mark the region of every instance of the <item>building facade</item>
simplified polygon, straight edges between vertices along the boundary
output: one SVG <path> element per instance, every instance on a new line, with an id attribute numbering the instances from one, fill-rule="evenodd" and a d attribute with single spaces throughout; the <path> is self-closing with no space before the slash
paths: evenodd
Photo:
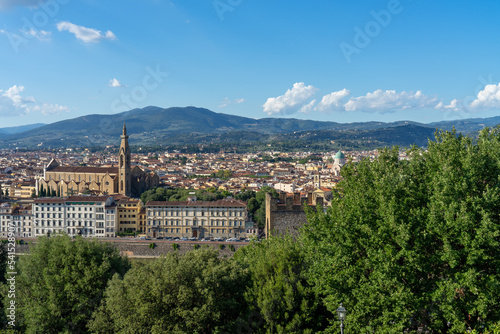
<path id="1" fill-rule="evenodd" d="M 108 196 L 71 196 L 67 198 L 47 198 L 37 199 L 32 203 L 33 223 L 33 236 L 35 237 L 57 233 L 65 233 L 71 236 L 75 236 L 80 235 L 84 237 L 105 237 L 112 234 L 111 232 L 106 232 L 106 228 L 116 230 L 116 215 L 106 213 L 106 210 L 113 211 L 114 206 L 112 197 Z"/>
<path id="2" fill-rule="evenodd" d="M 150 237 L 193 237 L 200 238 L 229 237 L 240 237 L 245 236 L 245 226 L 248 219 L 247 206 L 245 202 L 233 199 L 227 199 L 215 201 L 199 201 L 193 200 L 181 202 L 150 202 L 146 203 L 147 234 Z"/>
<path id="3" fill-rule="evenodd" d="M 15 237 L 32 237 L 32 209 L 31 205 L 23 206 L 11 206 L 7 203 L 3 203 L 0 207 L 0 221 L 1 237 L 7 237 L 10 232 L 14 233 Z"/>
<path id="4" fill-rule="evenodd" d="M 145 209 L 143 204 L 140 199 L 123 198 L 117 201 L 117 216 L 118 214 L 117 223 L 117 233 L 132 232 L 142 232 L 145 227 Z"/>

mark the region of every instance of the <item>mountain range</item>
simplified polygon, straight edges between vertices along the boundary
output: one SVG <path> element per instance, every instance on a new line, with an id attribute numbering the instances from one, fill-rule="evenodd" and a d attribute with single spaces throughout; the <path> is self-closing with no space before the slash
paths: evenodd
<path id="1" fill-rule="evenodd" d="M 397 145 L 404 146 L 416 145 L 424 146 L 437 129 L 449 130 L 454 127 L 463 134 L 474 134 L 486 126 L 495 126 L 500 123 L 500 117 L 481 118 L 446 121 L 426 124 L 408 121 L 401 121 L 388 123 L 380 122 L 367 122 L 343 123 L 295 119 L 291 118 L 268 118 L 256 119 L 213 112 L 205 108 L 189 107 L 181 107 L 163 108 L 151 106 L 110 115 L 88 115 L 49 124 L 37 124 L 13 128 L 0 128 L 0 148 L 24 148 L 103 147 L 107 145 L 118 145 L 124 121 L 126 123 L 131 145 L 158 146 L 165 146 L 227 143 L 236 145 L 245 144 L 270 146 L 279 143 L 287 143 L 296 147 L 312 145 L 317 142 L 354 148 L 365 148 Z"/>

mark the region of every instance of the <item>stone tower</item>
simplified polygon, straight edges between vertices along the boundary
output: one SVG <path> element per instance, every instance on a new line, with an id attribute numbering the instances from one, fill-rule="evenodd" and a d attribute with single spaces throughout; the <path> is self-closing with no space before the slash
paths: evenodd
<path id="1" fill-rule="evenodd" d="M 130 150 L 128 142 L 128 136 L 126 130 L 126 126 L 124 122 L 123 131 L 121 137 L 121 141 L 119 153 L 119 189 L 118 193 L 128 196 L 131 196 L 131 174 L 130 176 L 131 169 L 131 165 Z"/>

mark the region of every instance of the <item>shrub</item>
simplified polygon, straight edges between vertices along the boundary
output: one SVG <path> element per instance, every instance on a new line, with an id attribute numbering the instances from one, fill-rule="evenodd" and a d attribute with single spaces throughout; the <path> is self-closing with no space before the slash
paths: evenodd
<path id="1" fill-rule="evenodd" d="M 180 246 L 178 245 L 180 244 L 173 243 L 172 246 L 174 250 L 178 250 Z"/>
<path id="2" fill-rule="evenodd" d="M 219 244 L 219 246 L 220 250 L 221 250 L 225 249 L 225 245 L 223 244 Z"/>
<path id="3" fill-rule="evenodd" d="M 150 243 L 149 246 L 150 249 L 154 249 L 157 245 L 154 243 Z"/>

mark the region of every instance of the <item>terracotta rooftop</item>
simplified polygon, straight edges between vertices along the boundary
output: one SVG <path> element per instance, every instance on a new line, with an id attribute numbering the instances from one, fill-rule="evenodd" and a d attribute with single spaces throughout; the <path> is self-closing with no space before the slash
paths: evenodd
<path id="1" fill-rule="evenodd" d="M 49 170 L 48 172 L 56 172 L 77 173 L 102 173 L 117 174 L 118 172 L 118 167 L 88 167 L 84 166 L 74 167 L 63 167 L 59 166 Z"/>

